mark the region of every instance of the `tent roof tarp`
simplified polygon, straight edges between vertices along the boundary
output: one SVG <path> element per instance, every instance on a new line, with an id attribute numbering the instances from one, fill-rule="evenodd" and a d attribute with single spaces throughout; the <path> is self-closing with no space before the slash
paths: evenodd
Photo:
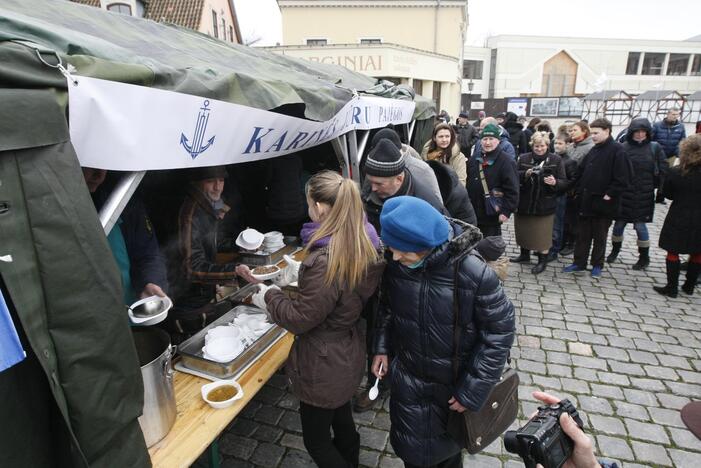
<path id="1" fill-rule="evenodd" d="M 3 0 L 0 6 L 0 86 L 23 88 L 66 88 L 66 81 L 56 69 L 50 68 L 40 62 L 32 45 L 48 52 L 54 51 L 77 70 L 76 74 L 186 93 L 268 110 L 291 104 L 304 105 L 304 117 L 319 121 L 329 119 L 353 97 L 353 90 L 391 97 L 373 78 L 336 65 L 316 63 L 280 55 L 263 50 L 224 42 L 191 30 L 63 1 L 49 0 Z M 435 114 L 432 100 L 417 96 L 414 119 L 426 119 Z M 43 54 L 47 62 L 51 61 L 51 54 Z"/>
<path id="2" fill-rule="evenodd" d="M 606 91 L 601 91 L 590 94 L 584 97 L 583 100 L 606 100 L 614 98 L 632 99 L 633 98 L 622 90 L 604 90 Z"/>
<path id="3" fill-rule="evenodd" d="M 684 99 L 680 94 L 673 90 L 649 90 L 644 92 L 636 97 L 637 100 L 651 100 L 655 101 L 662 100 L 671 100 Z"/>
<path id="4" fill-rule="evenodd" d="M 697 91 L 692 94 L 686 97 L 686 101 L 701 101 L 701 91 Z"/>

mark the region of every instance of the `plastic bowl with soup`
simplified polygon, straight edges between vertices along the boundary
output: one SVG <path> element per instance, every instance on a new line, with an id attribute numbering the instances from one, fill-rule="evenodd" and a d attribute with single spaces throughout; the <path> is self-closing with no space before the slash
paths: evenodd
<path id="1" fill-rule="evenodd" d="M 219 380 L 202 386 L 201 390 L 202 398 L 212 407 L 216 409 L 222 409 L 230 406 L 236 401 L 243 398 L 243 390 L 238 382 L 232 379 L 227 380 Z"/>

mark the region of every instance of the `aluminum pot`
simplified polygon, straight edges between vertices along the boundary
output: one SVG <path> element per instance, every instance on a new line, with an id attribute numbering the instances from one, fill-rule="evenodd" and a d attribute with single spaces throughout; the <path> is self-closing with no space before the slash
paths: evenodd
<path id="1" fill-rule="evenodd" d="M 175 347 L 171 345 L 169 335 L 163 330 L 151 327 L 133 327 L 132 332 L 141 367 L 144 389 L 144 401 L 143 414 L 138 418 L 147 446 L 151 447 L 166 436 L 175 422 L 176 416 L 176 405 L 173 384 L 173 372 L 171 360 L 175 353 Z"/>

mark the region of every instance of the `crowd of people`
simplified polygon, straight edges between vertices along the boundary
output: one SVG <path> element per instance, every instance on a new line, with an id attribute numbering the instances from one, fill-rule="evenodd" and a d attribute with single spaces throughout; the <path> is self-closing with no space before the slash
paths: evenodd
<path id="1" fill-rule="evenodd" d="M 502 286 L 504 275 L 495 265 L 505 252 L 501 226 L 514 217 L 515 240 L 521 252 L 511 262 L 530 263 L 533 252 L 538 259 L 530 272 L 540 275 L 553 260 L 575 254 L 564 272 L 583 272 L 590 263 L 592 277 L 600 277 L 605 262 L 617 262 L 627 223 L 637 232 L 639 256 L 633 268 L 642 271 L 650 264 L 650 238 L 646 224 L 652 221 L 657 191 L 672 202 L 658 243 L 667 253 L 667 284 L 654 290 L 669 297 L 677 296 L 682 254 L 690 254 L 683 291 L 692 295 L 701 269 L 701 135 L 686 136 L 675 126 L 673 109 L 662 127 L 643 118 L 633 119 L 620 144 L 611 136 L 612 126 L 606 118 L 563 125 L 554 133 L 548 123 L 535 118 L 526 124 L 513 113 L 479 119 L 473 126 L 462 113 L 454 124 L 439 121 L 420 153 L 404 143 L 391 127 L 375 132 L 362 165 L 364 178 L 361 186 L 331 170 L 319 171 L 308 179 L 304 191 L 309 220 L 300 230 L 306 256 L 300 264 L 290 263 L 272 285 L 261 285 L 252 300 L 272 321 L 297 335 L 286 365 L 292 391 L 299 399 L 304 444 L 315 463 L 322 467 L 358 466 L 360 442 L 352 414 L 374 406 L 368 386 L 361 386 L 364 374 L 368 384 L 381 378 L 383 392 L 390 392 L 391 447 L 407 466 L 461 467 L 461 445 L 448 429 L 449 412 L 478 411 L 503 373 L 515 335 L 515 311 Z M 208 324 L 207 313 L 220 283 L 237 279 L 259 284 L 245 264 L 217 262 L 221 241 L 218 235 L 232 210 L 223 198 L 228 171 L 222 166 L 189 171 L 187 193 L 177 216 L 178 274 L 169 282 L 150 221 L 139 199 L 132 200 L 108 239 L 122 274 L 126 304 L 138 297 L 178 290 L 175 302 L 181 313 L 169 324 L 171 333 L 190 333 Z M 105 177 L 104 170 L 83 169 L 89 190 L 95 193 Z M 298 292 L 292 299 L 280 288 L 297 281 Z M 611 250 L 606 257 L 608 231 L 613 223 Z M 96 207 L 105 201 L 95 194 Z M 579 452 L 592 457 L 590 447 Z"/>

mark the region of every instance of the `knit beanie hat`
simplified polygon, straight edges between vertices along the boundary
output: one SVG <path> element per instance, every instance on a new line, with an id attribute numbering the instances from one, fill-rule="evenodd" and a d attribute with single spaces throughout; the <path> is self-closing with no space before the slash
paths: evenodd
<path id="1" fill-rule="evenodd" d="M 484 127 L 480 134 L 480 138 L 490 137 L 499 138 L 500 138 L 501 132 L 498 126 L 493 124 L 489 124 Z"/>
<path id="2" fill-rule="evenodd" d="M 381 240 L 388 246 L 404 252 L 420 252 L 432 249 L 442 244 L 448 240 L 451 227 L 445 217 L 426 201 L 412 196 L 398 196 L 385 201 L 380 217 L 381 231 Z"/>
<path id="3" fill-rule="evenodd" d="M 366 160 L 364 168 L 366 174 L 378 177 L 389 177 L 396 176 L 404 172 L 405 162 L 399 149 L 389 139 L 381 139 L 377 144 L 370 152 Z"/>
<path id="4" fill-rule="evenodd" d="M 380 140 L 385 139 L 390 140 L 400 151 L 402 148 L 402 144 L 399 136 L 395 130 L 388 128 L 383 128 L 374 135 L 371 140 L 370 148 L 374 148 L 378 144 Z"/>

